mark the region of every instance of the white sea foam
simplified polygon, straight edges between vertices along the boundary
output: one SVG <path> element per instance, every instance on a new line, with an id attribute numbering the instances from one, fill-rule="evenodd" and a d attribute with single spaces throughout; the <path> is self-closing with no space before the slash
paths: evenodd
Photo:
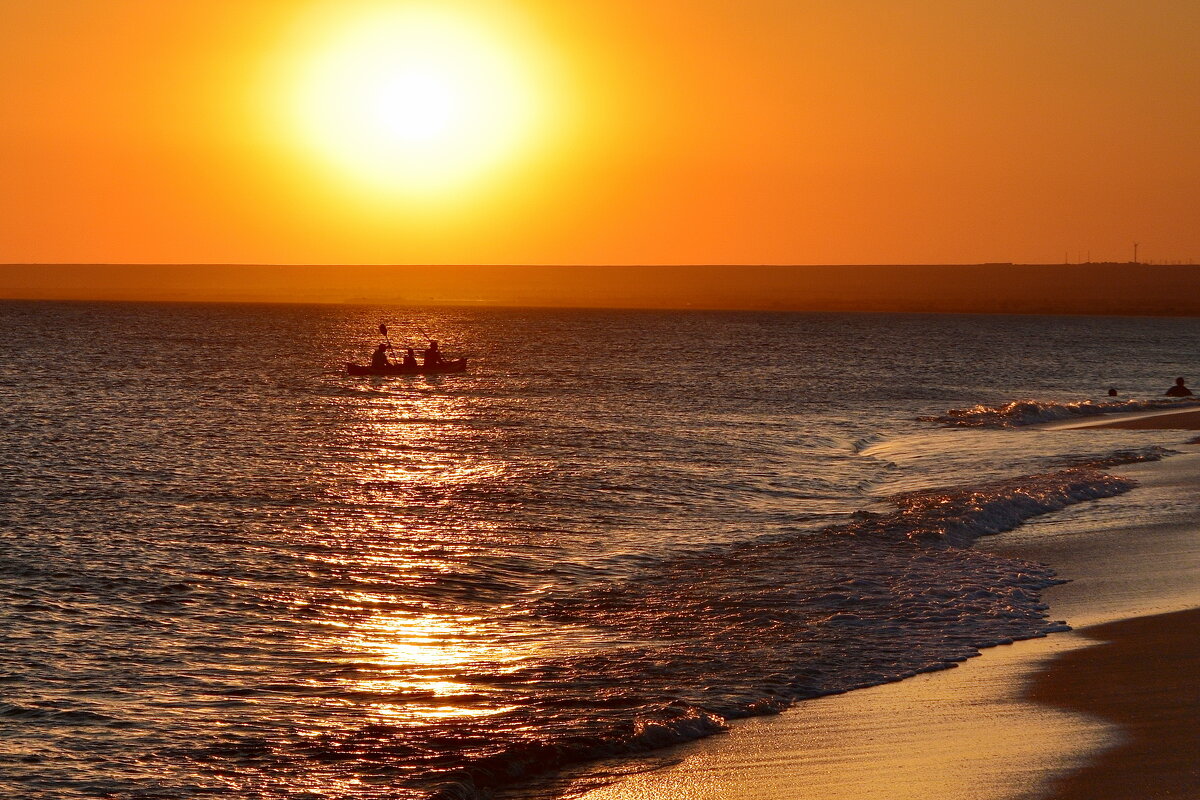
<path id="1" fill-rule="evenodd" d="M 1075 503 L 1112 496 L 1127 491 L 1137 484 L 1132 480 L 1103 472 L 1100 468 L 1155 459 L 1161 456 L 1132 454 L 1126 457 L 1114 456 L 1094 465 L 1076 467 L 1052 473 L 1027 476 L 982 487 L 920 492 L 898 496 L 892 499 L 900 508 L 899 517 L 888 517 L 890 527 L 913 539 L 939 539 L 955 546 L 967 546 L 977 538 L 1013 529 L 1029 518 L 1058 510 Z"/>
<path id="2" fill-rule="evenodd" d="M 1172 409 L 1177 408 L 1200 407 L 1200 399 L 1188 399 L 1159 398 L 1150 400 L 1126 400 L 1103 402 L 1096 402 L 1089 400 L 1067 403 L 1031 400 L 1018 400 L 999 406 L 977 405 L 969 408 L 953 409 L 943 415 L 920 417 L 921 421 L 937 422 L 947 426 L 1008 428 L 1109 414 Z"/>

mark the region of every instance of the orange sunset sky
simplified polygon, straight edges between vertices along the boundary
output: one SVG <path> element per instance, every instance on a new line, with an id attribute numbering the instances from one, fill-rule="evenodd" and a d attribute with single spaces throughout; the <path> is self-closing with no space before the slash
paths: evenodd
<path id="1" fill-rule="evenodd" d="M 1195 0 L 570 0 L 496 2 L 340 0 L 6 0 L 0 8 L 0 263 L 879 264 L 1130 260 L 1135 239 L 1143 260 L 1193 260 L 1200 256 L 1197 194 L 1200 190 L 1200 3 Z"/>

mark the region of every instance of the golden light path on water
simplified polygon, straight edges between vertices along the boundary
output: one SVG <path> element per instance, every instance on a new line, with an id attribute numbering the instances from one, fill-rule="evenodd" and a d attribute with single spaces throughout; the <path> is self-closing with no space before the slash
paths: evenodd
<path id="1" fill-rule="evenodd" d="M 345 476 L 357 513 L 340 521 L 337 547 L 311 556 L 323 568 L 350 578 L 333 597 L 323 600 L 319 635 L 306 644 L 320 659 L 332 657 L 346 666 L 336 694 L 322 699 L 323 704 L 342 705 L 380 724 L 427 725 L 452 718 L 489 717 L 512 709 L 492 690 L 472 684 L 465 678 L 483 668 L 494 672 L 534 655 L 540 648 L 538 635 L 471 611 L 470 596 L 455 602 L 420 597 L 423 589 L 455 583 L 465 557 L 478 551 L 480 538 L 495 539 L 495 525 L 469 515 L 450 528 L 433 519 L 442 511 L 463 512 L 456 496 L 466 490 L 503 482 L 507 469 L 501 460 L 475 452 L 466 458 L 444 446 L 446 441 L 480 435 L 470 424 L 466 401 L 439 392 L 436 384 L 401 387 L 377 384 L 378 393 L 355 406 L 346 439 L 361 455 L 347 462 L 352 473 Z M 406 504 L 405 513 L 397 513 L 396 503 Z"/>
<path id="2" fill-rule="evenodd" d="M 482 619 L 415 612 L 379 615 L 356 624 L 329 623 L 339 647 L 360 652 L 380 669 L 379 677 L 348 681 L 347 688 L 376 694 L 401 693 L 428 695 L 420 704 L 379 702 L 369 703 L 368 708 L 380 717 L 413 722 L 428 722 L 447 717 L 489 716 L 511 709 L 507 706 L 472 707 L 455 703 L 456 699 L 471 694 L 474 690 L 470 684 L 455 679 L 455 675 L 472 664 L 485 661 L 492 663 L 515 660 L 520 657 L 506 646 L 490 644 L 487 629 L 477 625 Z M 365 596 L 355 599 L 372 603 L 380 599 Z"/>

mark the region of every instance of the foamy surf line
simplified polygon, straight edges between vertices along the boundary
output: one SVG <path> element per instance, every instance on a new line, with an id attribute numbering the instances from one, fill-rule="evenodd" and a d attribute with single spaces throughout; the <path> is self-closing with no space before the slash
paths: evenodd
<path id="1" fill-rule="evenodd" d="M 1111 466 L 1157 459 L 1162 454 L 1120 454 L 1070 468 L 982 485 L 912 493 L 891 498 L 896 510 L 882 514 L 863 513 L 852 523 L 670 559 L 636 580 L 617 581 L 588 592 L 543 598 L 525 610 L 542 621 L 602 629 L 624 645 L 518 669 L 476 676 L 493 689 L 539 697 L 535 705 L 490 721 L 491 754 L 482 760 L 468 755 L 449 775 L 426 774 L 422 783 L 437 786 L 434 797 L 474 797 L 516 781 L 606 757 L 639 754 L 724 731 L 729 720 L 781 711 L 799 701 L 895 681 L 921 673 L 948 669 L 989 647 L 1069 629 L 1063 621 L 1050 621 L 1040 592 L 1060 581 L 1048 566 L 969 549 L 972 542 L 1068 506 L 1128 492 L 1136 482 L 1107 472 Z"/>
<path id="2" fill-rule="evenodd" d="M 1092 718 L 1063 717 L 1026 703 L 1021 691 L 1031 676 L 1047 669 L 1046 654 L 1072 650 L 1078 643 L 1072 635 L 987 653 L 960 674 L 909 681 L 843 697 L 816 701 L 811 710 L 796 710 L 778 721 L 766 720 L 735 728 L 733 736 L 684 752 L 681 762 L 586 793 L 583 800 L 628 800 L 641 797 L 687 796 L 701 800 L 728 800 L 751 796 L 767 800 L 788 800 L 799 795 L 820 800 L 857 796 L 879 798 L 936 796 L 956 800 L 986 796 L 1001 800 L 1054 796 L 1045 781 L 1083 763 L 1085 755 L 1115 743 L 1125 734 Z M 1197 558 L 1193 523 L 1178 529 L 1182 509 L 1134 528 L 1099 528 L 1089 534 L 1058 537 L 1026 527 L 999 541 L 1002 555 L 1050 562 L 1072 581 L 1049 587 L 1045 595 L 1053 613 L 1096 619 L 1097 593 L 1113 596 L 1100 607 L 1101 619 L 1127 619 L 1151 608 L 1191 608 L 1200 603 L 1193 580 L 1185 596 L 1170 572 L 1195 575 L 1193 563 Z M 1147 503 L 1158 505 L 1158 484 L 1200 486 L 1200 457 L 1151 447 L 1147 452 L 1092 460 L 1085 471 L 1167 459 L 1167 463 L 1130 470 L 1146 482 Z M 958 764 L 953 781 L 928 772 L 928 752 L 940 752 Z M 1168 678 L 1146 669 L 1147 691 L 1174 697 L 1173 708 L 1182 700 Z M 1092 676 L 1091 682 L 1125 696 L 1120 672 Z M 1060 748 L 1029 747 L 1026 743 L 1054 741 L 1058 736 L 1065 744 Z M 1071 595 L 1070 611 L 1058 606 L 1064 592 Z M 1090 491 L 1082 484 L 1067 493 L 1074 498 Z M 1072 482 L 1034 480 L 1045 488 Z M 1090 781 L 1094 790 L 1104 794 L 1105 781 Z M 1026 479 L 1014 479 L 1013 488 L 1019 490 Z M 936 504 L 935 492 L 925 500 Z"/>
<path id="3" fill-rule="evenodd" d="M 1018 400 L 999 406 L 976 405 L 968 408 L 952 409 L 941 415 L 919 417 L 919 421 L 933 422 L 949 427 L 1010 428 L 1072 420 L 1081 420 L 1110 415 L 1131 414 L 1139 412 L 1174 411 L 1200 409 L 1200 398 L 1188 399 L 1159 398 L 1147 400 L 1129 400 L 1098 402 L 1088 400 L 1066 403 L 1031 400 Z"/>

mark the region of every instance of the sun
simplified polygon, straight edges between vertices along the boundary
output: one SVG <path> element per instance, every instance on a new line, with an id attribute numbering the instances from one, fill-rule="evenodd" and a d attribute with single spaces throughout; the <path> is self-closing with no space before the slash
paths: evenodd
<path id="1" fill-rule="evenodd" d="M 304 155 L 328 167 L 340 177 L 381 193 L 422 196 L 459 192 L 531 151 L 543 122 L 545 99 L 531 50 L 506 19 L 479 11 L 484 5 L 460 6 L 451 2 L 426 3 L 344 4 L 323 18 L 310 20 L 285 78 L 283 112 L 286 134 Z"/>

